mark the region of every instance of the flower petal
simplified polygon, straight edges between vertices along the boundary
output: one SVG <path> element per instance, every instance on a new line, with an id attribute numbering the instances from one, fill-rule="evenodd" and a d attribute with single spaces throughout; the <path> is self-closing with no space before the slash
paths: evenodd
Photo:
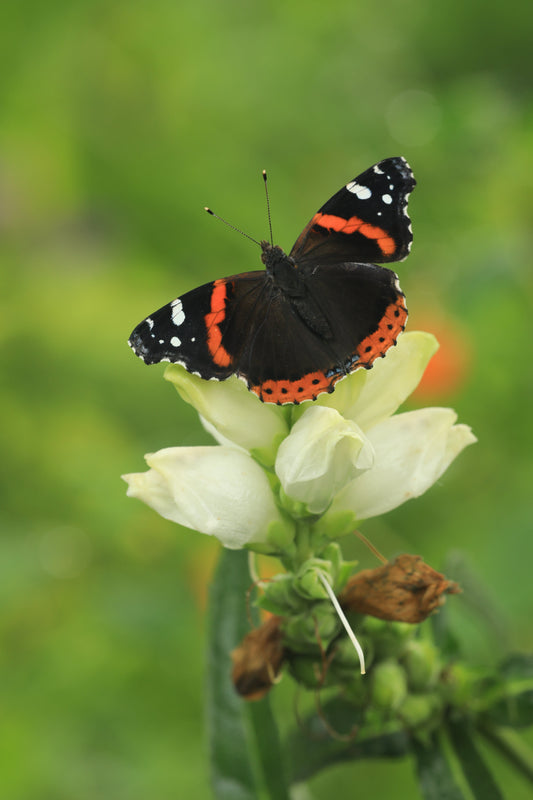
<path id="1" fill-rule="evenodd" d="M 247 454 L 234 448 L 215 446 L 211 447 L 181 447 L 167 448 L 146 456 L 146 460 L 151 469 L 147 472 L 122 476 L 129 485 L 127 495 L 139 498 L 164 517 L 199 532 L 215 536 L 229 549 L 238 549 L 250 543 L 267 543 L 270 526 L 276 526 L 287 525 L 277 509 L 266 475 L 259 465 Z"/>
<path id="2" fill-rule="evenodd" d="M 429 361 L 438 348 L 438 343 L 433 335 L 425 332 L 414 331 L 402 334 L 397 341 L 397 346 L 388 350 L 385 357 L 376 361 L 371 371 L 364 373 L 366 379 L 353 404 L 343 409 L 344 416 L 355 421 L 365 431 L 384 419 L 392 415 L 418 385 Z"/>
<path id="3" fill-rule="evenodd" d="M 340 511 L 349 510 L 354 512 L 359 520 L 382 514 L 423 493 L 436 482 L 453 460 L 465 447 L 477 440 L 467 425 L 454 425 L 457 415 L 452 409 L 438 408 L 427 408 L 396 415 L 374 426 L 366 435 L 375 449 L 375 463 L 373 467 L 356 478 L 337 496 L 328 512 L 334 515 Z"/>
<path id="4" fill-rule="evenodd" d="M 306 409 L 305 413 L 294 425 L 290 434 L 279 446 L 275 469 L 285 493 L 291 497 L 306 504 L 311 513 L 323 513 L 337 492 L 345 486 L 361 470 L 370 468 L 373 461 L 373 451 L 363 433 L 355 423 L 344 419 L 335 409 L 318 406 L 314 406 Z"/>
<path id="5" fill-rule="evenodd" d="M 181 365 L 173 364 L 165 370 L 164 377 L 174 384 L 182 399 L 194 406 L 203 419 L 211 426 L 210 433 L 218 432 L 223 443 L 231 442 L 255 454 L 264 463 L 273 464 L 277 447 L 282 438 L 288 434 L 287 413 L 284 409 L 273 404 L 264 404 L 252 393 L 248 391 L 243 381 L 233 376 L 224 381 L 205 380 L 188 372 Z"/>

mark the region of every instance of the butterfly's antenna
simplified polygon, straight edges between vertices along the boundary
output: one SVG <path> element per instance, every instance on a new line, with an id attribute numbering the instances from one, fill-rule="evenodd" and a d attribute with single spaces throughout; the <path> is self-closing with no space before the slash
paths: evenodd
<path id="1" fill-rule="evenodd" d="M 271 217 L 269 197 L 268 191 L 267 178 L 267 174 L 265 169 L 262 173 L 264 181 L 266 197 L 267 209 L 268 220 L 270 233 L 270 242 L 273 247 L 273 238 Z"/>
<path id="2" fill-rule="evenodd" d="M 209 208 L 205 207 L 205 211 L 209 214 L 213 216 L 222 222 L 227 226 L 260 246 L 260 242 L 255 239 L 237 227 L 233 225 L 215 213 Z"/>

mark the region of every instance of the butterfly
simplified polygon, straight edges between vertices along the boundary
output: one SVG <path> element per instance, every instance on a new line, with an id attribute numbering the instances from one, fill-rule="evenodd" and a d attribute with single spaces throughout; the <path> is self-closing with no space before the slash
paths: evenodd
<path id="1" fill-rule="evenodd" d="M 188 371 L 205 379 L 224 380 L 235 374 L 264 402 L 283 404 L 314 400 L 320 393 L 333 391 L 337 382 L 358 368 L 370 368 L 377 357 L 383 357 L 405 327 L 407 310 L 396 272 L 373 263 L 385 264 L 406 259 L 413 239 L 407 209 L 408 197 L 416 182 L 405 158 L 395 157 L 382 160 L 346 184 L 320 208 L 302 231 L 288 255 L 281 248 L 266 241 L 260 243 L 264 270 L 247 272 L 212 281 L 190 291 L 151 314 L 134 329 L 128 341 L 132 349 L 147 365 L 164 361 L 183 365 Z"/>

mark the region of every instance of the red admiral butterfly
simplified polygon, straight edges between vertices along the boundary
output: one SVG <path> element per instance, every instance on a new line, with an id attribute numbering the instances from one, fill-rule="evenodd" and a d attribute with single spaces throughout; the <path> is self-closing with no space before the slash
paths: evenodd
<path id="1" fill-rule="evenodd" d="M 351 181 L 322 206 L 301 233 L 288 256 L 279 247 L 264 241 L 260 242 L 265 270 L 243 273 L 211 282 L 196 288 L 150 315 L 134 329 L 128 341 L 135 354 L 149 364 L 165 361 L 182 364 L 188 371 L 206 379 L 224 380 L 234 373 L 245 380 L 249 389 L 263 401 L 280 404 L 315 400 L 318 394 L 333 391 L 336 382 L 359 367 L 370 368 L 377 357 L 382 357 L 404 329 L 408 314 L 396 273 L 368 262 L 388 263 L 405 259 L 413 242 L 406 201 L 416 182 L 405 158 L 386 158 Z"/>

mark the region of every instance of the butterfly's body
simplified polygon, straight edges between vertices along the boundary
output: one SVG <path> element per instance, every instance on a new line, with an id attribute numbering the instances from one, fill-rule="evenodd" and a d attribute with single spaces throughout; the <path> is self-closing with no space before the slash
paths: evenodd
<path id="1" fill-rule="evenodd" d="M 383 356 L 405 326 L 407 311 L 396 273 L 366 261 L 399 261 L 407 256 L 412 238 L 406 210 L 408 194 L 415 184 L 410 168 L 402 158 L 392 158 L 375 165 L 338 192 L 312 218 L 287 256 L 281 248 L 261 241 L 264 270 L 239 274 L 203 285 L 164 306 L 141 323 L 130 336 L 130 346 L 147 364 L 165 361 L 183 364 L 187 370 L 206 379 L 223 380 L 233 374 L 239 375 L 262 401 L 278 403 L 297 403 L 334 389 L 335 383 L 358 367 L 369 368 L 377 357 Z"/>

